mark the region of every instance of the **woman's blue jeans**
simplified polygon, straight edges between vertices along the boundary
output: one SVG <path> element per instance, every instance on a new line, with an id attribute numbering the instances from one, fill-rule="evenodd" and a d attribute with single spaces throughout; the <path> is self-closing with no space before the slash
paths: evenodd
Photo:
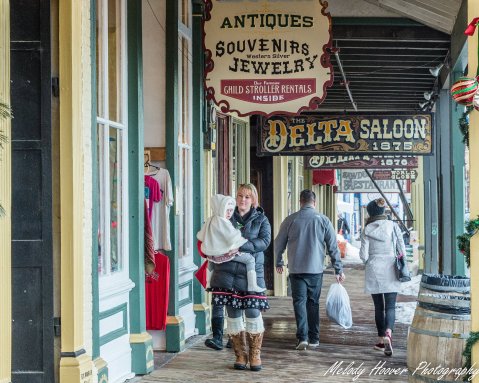
<path id="1" fill-rule="evenodd" d="M 395 316 L 395 309 L 396 303 L 397 293 L 386 293 L 382 294 L 372 294 L 372 298 L 374 303 L 375 309 L 375 320 L 379 338 L 380 337 L 384 337 L 386 334 L 386 329 L 394 330 Z"/>
<path id="2" fill-rule="evenodd" d="M 319 343 L 319 301 L 321 292 L 323 273 L 319 274 L 289 274 L 295 316 L 297 327 L 296 338 L 300 341 L 309 341 L 309 343 Z"/>

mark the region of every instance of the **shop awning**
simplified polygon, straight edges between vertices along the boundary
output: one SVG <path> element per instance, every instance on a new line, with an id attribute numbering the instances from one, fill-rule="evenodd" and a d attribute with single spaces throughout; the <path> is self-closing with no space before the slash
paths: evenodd
<path id="1" fill-rule="evenodd" d="M 336 186 L 336 171 L 333 169 L 328 169 L 326 170 L 313 170 L 313 185 L 329 185 Z"/>

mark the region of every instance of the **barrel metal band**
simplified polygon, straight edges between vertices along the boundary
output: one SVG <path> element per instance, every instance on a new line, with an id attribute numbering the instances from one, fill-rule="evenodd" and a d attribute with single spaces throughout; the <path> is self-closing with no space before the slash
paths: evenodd
<path id="1" fill-rule="evenodd" d="M 455 333 L 450 333 L 434 331 L 419 329 L 411 327 L 410 331 L 418 334 L 427 335 L 435 337 L 441 337 L 457 339 L 467 339 L 469 336 L 469 334 Z"/>
<path id="2" fill-rule="evenodd" d="M 425 309 L 437 312 L 459 315 L 469 315 L 471 311 L 470 312 L 470 307 L 466 307 L 462 308 L 455 306 L 437 305 L 439 304 L 428 303 L 420 301 L 418 301 L 418 306 Z"/>
<path id="3" fill-rule="evenodd" d="M 449 292 L 455 292 L 464 294 L 468 294 L 470 290 L 470 286 L 464 287 L 444 286 L 434 285 L 428 284 L 424 282 L 420 282 L 420 286 L 432 291 Z"/>
<path id="4" fill-rule="evenodd" d="M 468 321 L 472 318 L 471 317 L 470 315 L 462 315 L 452 314 L 438 313 L 426 311 L 420 311 L 418 310 L 414 313 L 420 316 L 441 319 L 455 320 L 464 321 Z"/>

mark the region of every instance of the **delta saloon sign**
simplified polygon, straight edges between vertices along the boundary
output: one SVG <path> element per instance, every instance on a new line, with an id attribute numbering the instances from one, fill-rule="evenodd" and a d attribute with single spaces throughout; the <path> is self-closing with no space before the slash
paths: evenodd
<path id="1" fill-rule="evenodd" d="M 282 114 L 298 114 L 301 110 L 314 109 L 322 102 L 326 95 L 326 87 L 331 86 L 333 81 L 333 70 L 327 50 L 332 47 L 330 14 L 326 12 L 327 3 L 319 0 L 205 0 L 204 42 L 206 55 L 205 83 L 207 98 L 212 100 L 225 112 L 233 111 L 240 115 L 259 114 L 263 115 Z"/>
<path id="2" fill-rule="evenodd" d="M 292 117 L 284 116 L 274 116 L 267 118 L 258 130 L 258 142 L 257 151 L 258 155 L 352 155 L 432 155 L 432 136 L 433 116 L 430 112 L 412 115 L 398 114 L 367 115 L 357 113 L 344 116 L 310 115 L 304 115 Z"/>

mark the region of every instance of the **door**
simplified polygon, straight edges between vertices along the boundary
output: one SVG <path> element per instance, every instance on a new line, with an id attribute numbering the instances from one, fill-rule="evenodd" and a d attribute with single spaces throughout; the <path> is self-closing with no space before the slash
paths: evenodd
<path id="1" fill-rule="evenodd" d="M 12 173 L 13 177 L 12 204 L 12 334 L 13 340 L 12 383 L 49 383 L 54 381 L 53 370 L 53 280 L 52 257 L 52 177 L 51 154 L 51 70 L 50 47 L 50 0 L 11 0 L 11 97 L 14 114 L 12 121 Z"/>

